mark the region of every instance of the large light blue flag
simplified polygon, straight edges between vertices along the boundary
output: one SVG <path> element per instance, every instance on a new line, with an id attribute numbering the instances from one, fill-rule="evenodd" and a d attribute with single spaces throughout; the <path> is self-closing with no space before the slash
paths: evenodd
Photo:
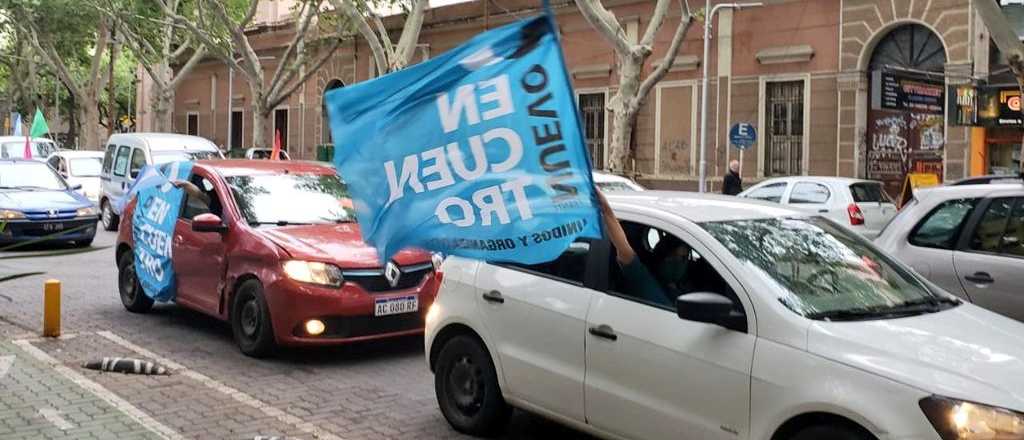
<path id="1" fill-rule="evenodd" d="M 364 239 L 377 248 L 382 260 L 409 246 L 479 259 L 530 264 L 553 260 L 577 237 L 601 237 L 601 227 L 589 161 L 572 90 L 565 69 L 555 24 L 549 14 L 511 24 L 482 34 L 441 56 L 380 78 L 329 92 L 326 99 L 335 147 L 335 162 L 352 195 Z"/>
<path id="2" fill-rule="evenodd" d="M 172 259 L 172 237 L 183 199 L 184 191 L 170 184 L 170 180 L 187 180 L 192 168 L 192 162 L 173 162 L 159 167 L 149 166 L 141 172 L 130 194 L 137 195 L 138 199 L 132 218 L 132 230 L 134 242 L 134 262 L 137 276 L 144 292 L 147 296 L 159 301 L 172 301 L 176 295 L 176 285 Z"/>

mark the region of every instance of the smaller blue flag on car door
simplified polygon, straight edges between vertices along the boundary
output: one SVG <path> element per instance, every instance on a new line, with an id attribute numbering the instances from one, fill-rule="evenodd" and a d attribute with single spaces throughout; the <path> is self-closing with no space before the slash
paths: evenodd
<path id="1" fill-rule="evenodd" d="M 139 174 L 146 179 L 139 179 L 132 191 L 138 198 L 132 218 L 132 230 L 134 242 L 134 263 L 137 276 L 144 292 L 150 298 L 160 301 L 172 301 L 175 297 L 176 289 L 172 258 L 172 238 L 183 198 L 183 190 L 172 185 L 170 180 L 187 180 L 192 168 L 192 162 L 175 162 L 163 165 L 159 169 L 148 167 Z"/>
<path id="2" fill-rule="evenodd" d="M 364 239 L 376 248 L 382 261 L 404 248 L 415 247 L 472 258 L 533 264 L 553 260 L 578 237 L 601 237 L 600 219 L 593 191 L 591 169 L 572 90 L 568 79 L 554 23 L 549 13 L 486 32 L 436 58 L 376 79 L 328 92 L 326 100 L 335 147 L 335 163 L 350 189 Z"/>

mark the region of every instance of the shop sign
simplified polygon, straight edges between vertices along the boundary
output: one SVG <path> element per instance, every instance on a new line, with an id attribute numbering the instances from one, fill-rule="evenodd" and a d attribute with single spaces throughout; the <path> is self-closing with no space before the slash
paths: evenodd
<path id="1" fill-rule="evenodd" d="M 944 82 L 939 80 L 908 76 L 884 70 L 877 70 L 872 73 L 872 110 L 885 110 L 904 111 L 917 113 L 944 114 Z"/>
<path id="2" fill-rule="evenodd" d="M 977 124 L 977 118 L 978 92 L 977 88 L 972 85 L 961 85 L 959 86 L 950 86 L 948 94 L 950 98 L 948 105 L 949 110 L 948 121 L 949 125 L 962 126 L 972 126 Z"/>
<path id="3" fill-rule="evenodd" d="M 1021 111 L 1021 96 L 1019 87 L 979 87 L 977 121 L 978 125 L 993 127 L 1004 126 L 1024 126 Z"/>

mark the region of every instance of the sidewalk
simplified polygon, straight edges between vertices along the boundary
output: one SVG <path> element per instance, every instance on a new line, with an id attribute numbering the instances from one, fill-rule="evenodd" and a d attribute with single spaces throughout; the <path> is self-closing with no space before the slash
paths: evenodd
<path id="1" fill-rule="evenodd" d="M 29 439 L 155 439 L 160 437 L 128 416 L 125 412 L 99 397 L 90 387 L 90 381 L 76 372 L 78 366 L 61 364 L 32 344 L 31 338 L 12 341 L 10 335 L 24 332 L 0 321 L 0 336 L 4 336 L 0 341 L 0 437 L 6 440 Z"/>

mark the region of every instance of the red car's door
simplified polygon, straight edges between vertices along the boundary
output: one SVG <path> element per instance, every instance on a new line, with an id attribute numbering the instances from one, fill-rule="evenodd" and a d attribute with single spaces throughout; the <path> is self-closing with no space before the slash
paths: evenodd
<path id="1" fill-rule="evenodd" d="M 177 281 L 177 302 L 197 309 L 216 317 L 225 274 L 226 250 L 223 235 L 213 232 L 196 232 L 192 230 L 192 219 L 199 214 L 212 213 L 223 218 L 223 195 L 216 189 L 210 176 L 205 170 L 196 168 L 190 180 L 210 197 L 211 203 L 207 205 L 194 197 L 187 196 L 175 227 L 172 253 Z"/>

